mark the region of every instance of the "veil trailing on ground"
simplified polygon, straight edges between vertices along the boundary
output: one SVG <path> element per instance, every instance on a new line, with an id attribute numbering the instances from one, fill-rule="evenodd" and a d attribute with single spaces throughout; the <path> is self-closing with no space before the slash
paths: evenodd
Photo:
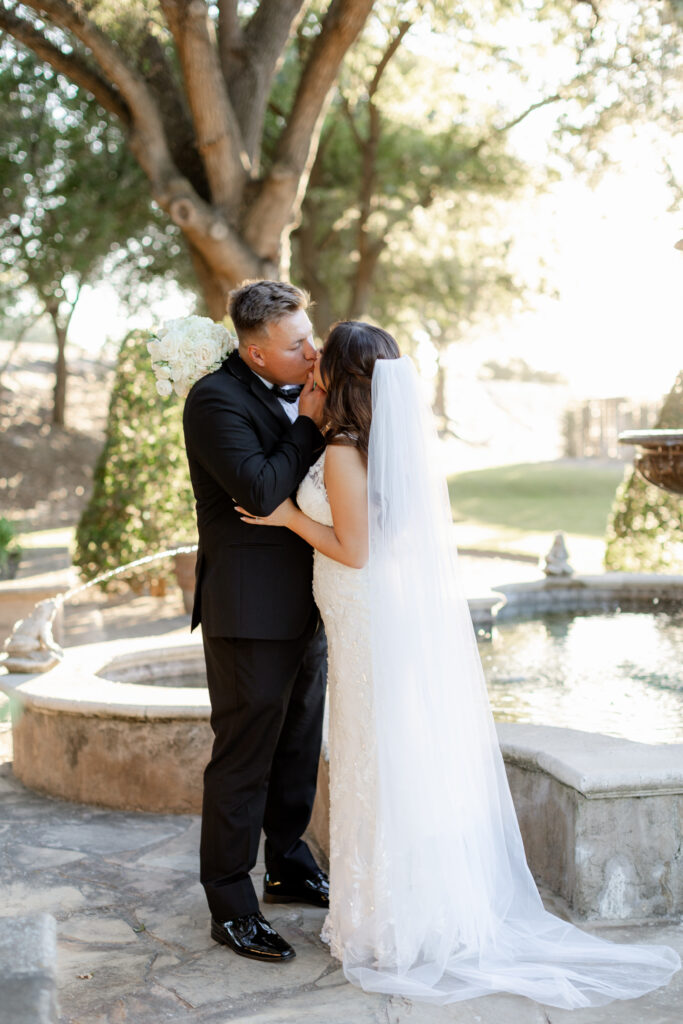
<path id="1" fill-rule="evenodd" d="M 574 1008 L 636 997 L 665 983 L 681 964 L 677 954 L 668 947 L 617 945 L 589 935 L 545 911 L 528 867 L 495 731 L 468 606 L 460 587 L 445 483 L 433 469 L 434 426 L 410 359 L 377 360 L 372 383 L 373 412 L 368 467 L 372 672 L 377 761 L 377 816 L 375 827 L 376 892 L 372 919 L 359 925 L 356 938 L 343 952 L 346 977 L 368 991 L 388 992 L 441 1004 L 498 991 L 513 992 L 556 1007 Z"/>

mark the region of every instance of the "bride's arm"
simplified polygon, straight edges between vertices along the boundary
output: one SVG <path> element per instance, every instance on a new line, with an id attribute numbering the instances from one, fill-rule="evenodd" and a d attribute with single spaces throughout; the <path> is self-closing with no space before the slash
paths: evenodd
<path id="1" fill-rule="evenodd" d="M 244 521 L 256 525 L 274 525 L 285 526 L 300 536 L 317 550 L 336 561 L 353 568 L 361 568 L 366 564 L 368 556 L 367 473 L 362 457 L 355 447 L 343 445 L 329 445 L 326 451 L 325 464 L 325 484 L 332 513 L 333 527 L 326 526 L 309 518 L 289 500 L 284 503 L 268 517 L 253 517 L 238 507 Z"/>

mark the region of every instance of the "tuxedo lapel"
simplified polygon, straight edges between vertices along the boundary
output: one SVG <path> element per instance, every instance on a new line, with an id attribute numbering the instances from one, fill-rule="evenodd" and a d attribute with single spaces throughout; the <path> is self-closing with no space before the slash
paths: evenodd
<path id="1" fill-rule="evenodd" d="M 254 374 L 241 358 L 235 349 L 224 362 L 222 368 L 237 378 L 276 418 L 282 427 L 291 427 L 291 422 L 278 399 L 256 374 Z"/>

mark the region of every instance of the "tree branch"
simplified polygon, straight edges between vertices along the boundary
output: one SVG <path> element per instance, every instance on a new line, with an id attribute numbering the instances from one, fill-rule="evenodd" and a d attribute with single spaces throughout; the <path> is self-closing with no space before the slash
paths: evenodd
<path id="1" fill-rule="evenodd" d="M 117 45 L 111 41 L 88 19 L 67 0 L 26 0 L 26 6 L 45 13 L 53 24 L 70 31 L 88 48 L 102 70 L 118 88 L 130 111 L 130 147 L 150 181 L 154 199 L 169 215 L 215 270 L 216 274 L 234 280 L 243 278 L 245 265 L 257 277 L 261 265 L 221 215 L 199 196 L 187 178 L 180 174 L 171 157 L 159 109 L 143 77 L 126 61 Z"/>
<path id="2" fill-rule="evenodd" d="M 161 0 L 161 6 L 176 43 L 184 76 L 187 94 L 196 131 L 197 145 L 205 167 L 213 201 L 222 209 L 228 218 L 232 220 L 240 203 L 248 167 L 248 158 L 244 150 L 240 129 L 228 96 L 218 56 L 217 45 L 205 0 Z"/>
<path id="3" fill-rule="evenodd" d="M 239 46 L 233 48 L 222 64 L 233 106 L 240 124 L 246 150 L 252 165 L 252 173 L 256 172 L 259 163 L 264 120 L 273 78 L 281 62 L 287 41 L 298 25 L 305 9 L 304 0 L 261 0 L 239 40 Z"/>
<path id="4" fill-rule="evenodd" d="M 225 73 L 233 61 L 235 54 L 239 52 L 243 44 L 242 31 L 237 11 L 238 5 L 238 0 L 218 0 L 218 9 L 219 13 L 218 24 L 218 38 L 220 58 Z"/>
<path id="5" fill-rule="evenodd" d="M 559 101 L 564 98 L 560 93 L 556 93 L 533 103 L 527 108 L 508 122 L 494 129 L 494 133 L 505 133 L 520 123 L 527 117 L 536 110 L 548 105 Z"/>
<path id="6" fill-rule="evenodd" d="M 217 276 L 222 276 L 233 282 L 249 277 L 262 277 L 262 263 L 244 243 L 238 235 L 210 205 L 204 202 L 189 188 L 185 194 L 179 189 L 174 195 L 167 198 L 164 207 L 192 245 L 202 256 Z"/>
<path id="7" fill-rule="evenodd" d="M 130 147 L 150 180 L 155 192 L 163 192 L 168 180 L 178 176 L 170 154 L 159 110 L 152 94 L 139 72 L 128 63 L 118 45 L 112 41 L 69 0 L 26 0 L 26 5 L 35 11 L 47 15 L 52 23 L 73 33 L 90 52 L 104 74 L 118 89 L 130 112 Z"/>
<path id="8" fill-rule="evenodd" d="M 137 65 L 157 103 L 173 160 L 180 172 L 188 178 L 200 196 L 205 200 L 210 200 L 210 190 L 205 168 L 196 146 L 194 127 L 175 76 L 158 37 L 148 31 L 140 47 Z"/>
<path id="9" fill-rule="evenodd" d="M 404 37 L 413 24 L 411 20 L 404 20 L 398 24 L 396 32 L 386 49 L 380 60 L 376 66 L 375 73 L 368 89 L 368 95 L 371 101 L 373 100 L 378 88 L 383 74 L 387 66 L 399 47 Z"/>
<path id="10" fill-rule="evenodd" d="M 316 150 L 321 127 L 340 65 L 347 51 L 360 32 L 372 8 L 373 0 L 332 0 L 319 35 L 313 45 L 301 77 L 288 123 L 279 141 L 273 165 L 245 219 L 244 234 L 247 241 L 261 257 L 277 261 L 281 239 L 288 226 L 292 225 L 301 203 Z"/>
<path id="11" fill-rule="evenodd" d="M 355 121 L 354 115 L 347 97 L 339 89 L 339 99 L 345 116 L 355 142 L 360 151 L 362 150 L 365 141 L 359 131 Z"/>
<path id="12" fill-rule="evenodd" d="M 385 245 L 384 238 L 372 239 L 369 228 L 369 221 L 373 211 L 377 187 L 377 156 L 381 133 L 381 117 L 375 98 L 383 75 L 390 61 L 395 54 L 412 23 L 408 20 L 398 23 L 397 29 L 376 66 L 374 75 L 368 89 L 367 107 L 368 111 L 368 135 L 359 142 L 362 160 L 359 199 L 359 215 L 356 233 L 358 257 L 351 283 L 350 318 L 358 318 L 364 314 L 369 298 L 372 282 L 380 255 Z"/>
<path id="13" fill-rule="evenodd" d="M 58 72 L 63 74 L 76 84 L 88 91 L 102 107 L 117 117 L 127 126 L 130 122 L 130 113 L 128 107 L 119 94 L 96 70 L 88 66 L 86 62 L 73 52 L 69 54 L 62 51 L 50 41 L 26 19 L 19 18 L 3 6 L 0 10 L 0 27 L 4 29 L 17 40 L 31 49 L 36 55 L 49 64 Z"/>

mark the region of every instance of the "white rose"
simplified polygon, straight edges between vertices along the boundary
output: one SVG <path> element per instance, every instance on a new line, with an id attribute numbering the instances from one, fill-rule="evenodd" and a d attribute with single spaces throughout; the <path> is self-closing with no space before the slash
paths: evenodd
<path id="1" fill-rule="evenodd" d="M 194 358 L 180 354 L 173 368 L 172 379 L 177 382 L 182 379 L 189 379 L 196 375 L 196 364 Z"/>
<path id="2" fill-rule="evenodd" d="M 167 365 L 158 363 L 154 367 L 154 371 L 158 380 L 166 380 L 170 379 L 171 375 L 169 367 Z"/>
<path id="3" fill-rule="evenodd" d="M 169 363 L 173 363 L 178 357 L 182 349 L 181 339 L 174 333 L 165 335 L 160 341 L 160 349 L 159 358 Z"/>
<path id="4" fill-rule="evenodd" d="M 164 379 L 156 381 L 156 389 L 159 395 L 163 397 L 167 397 L 171 395 L 174 389 L 169 380 Z"/>
<path id="5" fill-rule="evenodd" d="M 182 398 L 186 397 L 191 385 L 189 380 L 185 379 L 180 380 L 175 382 L 173 388 L 177 396 Z"/>
<path id="6" fill-rule="evenodd" d="M 157 340 L 152 340 L 147 345 L 147 349 L 153 361 L 158 360 L 161 354 L 161 346 Z"/>
<path id="7" fill-rule="evenodd" d="M 213 344 L 209 341 L 201 341 L 194 350 L 194 354 L 197 368 L 206 370 L 217 361 L 218 354 Z"/>

